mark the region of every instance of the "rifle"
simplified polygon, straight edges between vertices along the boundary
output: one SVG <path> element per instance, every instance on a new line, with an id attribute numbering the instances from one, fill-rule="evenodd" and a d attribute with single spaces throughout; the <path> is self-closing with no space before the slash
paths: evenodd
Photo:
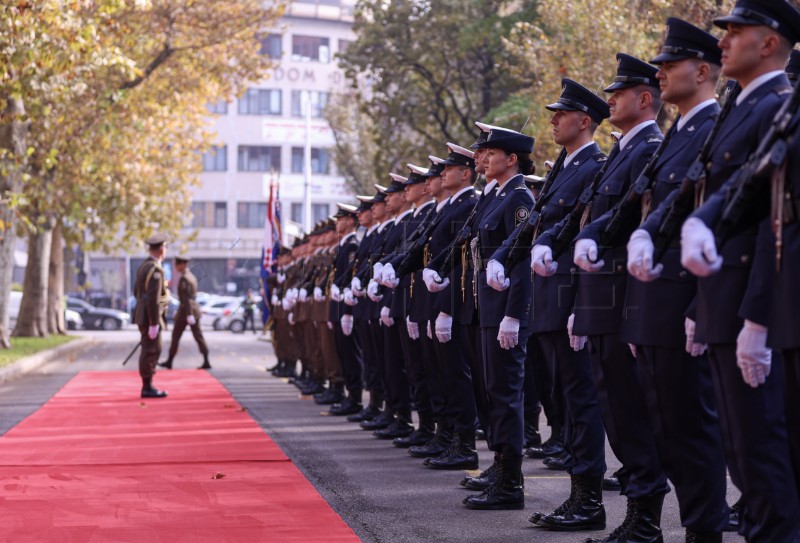
<path id="1" fill-rule="evenodd" d="M 770 184 L 763 182 L 763 175 L 781 166 L 786 159 L 789 146 L 794 140 L 796 124 L 791 123 L 800 108 L 800 88 L 795 87 L 791 96 L 782 106 L 776 115 L 769 129 L 755 151 L 750 154 L 746 163 L 735 173 L 727 184 L 729 188 L 721 217 L 714 229 L 717 247 L 720 247 L 741 228 L 741 222 L 748 210 L 752 210 L 754 203 L 761 200 L 760 195 Z"/>
<path id="2" fill-rule="evenodd" d="M 694 209 L 697 183 L 707 175 L 707 167 L 711 152 L 711 148 L 722 124 L 729 114 L 741 90 L 740 85 L 735 81 L 726 91 L 726 96 L 723 107 L 701 149 L 697 157 L 688 170 L 675 197 L 670 204 L 660 224 L 653 241 L 654 247 L 653 265 L 661 261 L 669 248 L 672 241 L 678 234 L 685 219 Z"/>
<path id="3" fill-rule="evenodd" d="M 396 268 L 396 276 L 399 278 L 409 272 L 418 267 L 417 264 L 420 252 L 423 252 L 434 229 L 440 222 L 445 210 L 442 210 L 435 216 L 431 220 L 420 226 L 424 226 L 421 232 L 417 229 L 418 235 L 404 248 L 403 253 L 406 255 Z"/>
<path id="4" fill-rule="evenodd" d="M 503 262 L 507 274 L 511 270 L 528 255 L 534 238 L 540 227 L 542 219 L 541 212 L 544 206 L 544 201 L 554 182 L 557 176 L 563 168 L 568 153 L 563 146 L 553 166 L 547 174 L 539 197 L 530 211 L 527 222 L 517 231 L 513 239 L 504 263 Z"/>
<path id="5" fill-rule="evenodd" d="M 581 227 L 581 222 L 586 209 L 591 202 L 607 169 L 619 151 L 619 146 L 617 141 L 606 161 L 595 175 L 591 182 L 584 190 L 579 197 L 578 202 L 573 208 L 568 216 L 567 220 L 559 231 L 554 240 L 552 250 L 553 259 L 555 260 L 568 249 L 574 239 L 580 231 Z"/>
<path id="6" fill-rule="evenodd" d="M 134 354 L 139 348 L 141 346 L 142 342 L 140 341 L 133 349 L 125 359 L 122 364 L 123 366 L 127 364 L 127 362 L 131 359 Z"/>
<path id="7" fill-rule="evenodd" d="M 602 257 L 602 253 L 609 247 L 616 246 L 620 237 L 628 234 L 632 231 L 631 226 L 635 227 L 636 222 L 641 216 L 641 204 L 643 196 L 653 183 L 653 171 L 657 163 L 667 146 L 671 138 L 677 131 L 680 114 L 672 124 L 665 137 L 633 184 L 629 188 L 623 198 L 614 206 L 612 216 L 602 232 L 598 241 L 598 259 Z"/>

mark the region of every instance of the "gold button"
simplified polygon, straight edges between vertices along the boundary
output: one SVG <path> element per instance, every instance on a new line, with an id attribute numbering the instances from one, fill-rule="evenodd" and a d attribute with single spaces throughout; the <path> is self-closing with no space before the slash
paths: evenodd
<path id="1" fill-rule="evenodd" d="M 684 278 L 688 276 L 688 272 L 685 270 L 681 270 L 683 271 L 679 272 L 679 276 L 680 278 Z"/>
<path id="2" fill-rule="evenodd" d="M 574 267 L 574 266 L 570 268 L 570 272 L 572 273 L 576 273 L 577 271 L 577 267 Z"/>
<path id="3" fill-rule="evenodd" d="M 619 272 L 623 271 L 624 270 L 624 266 L 622 264 L 618 264 L 616 267 L 616 271 Z"/>
<path id="4" fill-rule="evenodd" d="M 559 199 L 559 204 L 562 205 L 564 204 L 564 199 L 562 198 L 563 199 Z"/>
<path id="5" fill-rule="evenodd" d="M 671 173 L 669 177 L 670 180 L 674 180 L 675 176 L 675 173 Z"/>
<path id="6" fill-rule="evenodd" d="M 746 254 L 742 255 L 741 255 L 740 259 L 741 263 L 746 264 L 750 261 L 750 256 Z"/>
<path id="7" fill-rule="evenodd" d="M 725 152 L 724 155 L 724 159 L 727 161 L 731 159 L 731 155 L 730 152 Z"/>

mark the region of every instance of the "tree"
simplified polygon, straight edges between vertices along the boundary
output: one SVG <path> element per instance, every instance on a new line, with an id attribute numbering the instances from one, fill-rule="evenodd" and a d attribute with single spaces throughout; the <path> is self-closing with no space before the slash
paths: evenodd
<path id="1" fill-rule="evenodd" d="M 329 107 L 329 118 L 340 118 L 343 110 L 358 108 L 358 118 L 368 122 L 337 128 L 336 162 L 341 171 L 348 171 L 347 161 L 351 154 L 345 151 L 364 138 L 371 140 L 378 151 L 374 153 L 369 170 L 357 173 L 362 178 L 380 181 L 386 179 L 389 171 L 404 168 L 406 162 L 413 161 L 426 166 L 428 154 L 445 154 L 447 141 L 470 145 L 477 133 L 473 122 L 482 119 L 521 86 L 521 82 L 511 79 L 501 65 L 510 57 L 501 39 L 516 22 L 534 18 L 534 1 L 484 0 L 421 2 L 414 0 L 398 0 L 391 2 L 360 0 L 356 6 L 354 30 L 357 38 L 339 58 L 354 92 L 347 100 L 335 102 Z"/>

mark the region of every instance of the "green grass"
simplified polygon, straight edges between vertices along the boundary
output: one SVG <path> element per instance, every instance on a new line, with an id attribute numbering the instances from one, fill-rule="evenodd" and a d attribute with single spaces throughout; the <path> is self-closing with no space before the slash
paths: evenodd
<path id="1" fill-rule="evenodd" d="M 0 367 L 13 363 L 19 359 L 36 353 L 45 350 L 53 348 L 77 338 L 77 336 L 65 336 L 55 335 L 45 338 L 37 337 L 33 338 L 21 337 L 12 337 L 11 342 L 12 346 L 11 349 L 4 349 L 0 348 Z"/>

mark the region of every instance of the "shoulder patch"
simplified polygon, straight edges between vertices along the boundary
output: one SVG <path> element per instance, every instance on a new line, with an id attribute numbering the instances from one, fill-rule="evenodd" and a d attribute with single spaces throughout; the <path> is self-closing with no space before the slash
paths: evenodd
<path id="1" fill-rule="evenodd" d="M 608 159 L 607 155 L 601 152 L 597 152 L 599 153 L 595 153 L 592 157 L 597 163 L 601 163 L 607 161 Z"/>
<path id="2" fill-rule="evenodd" d="M 662 137 L 658 135 L 655 135 L 651 136 L 646 139 L 647 143 L 656 143 L 660 144 L 663 140 L 663 137 Z"/>
<path id="3" fill-rule="evenodd" d="M 515 227 L 527 221 L 530 212 L 528 208 L 523 206 L 519 206 L 521 207 L 516 208 L 514 216 L 515 220 Z"/>

